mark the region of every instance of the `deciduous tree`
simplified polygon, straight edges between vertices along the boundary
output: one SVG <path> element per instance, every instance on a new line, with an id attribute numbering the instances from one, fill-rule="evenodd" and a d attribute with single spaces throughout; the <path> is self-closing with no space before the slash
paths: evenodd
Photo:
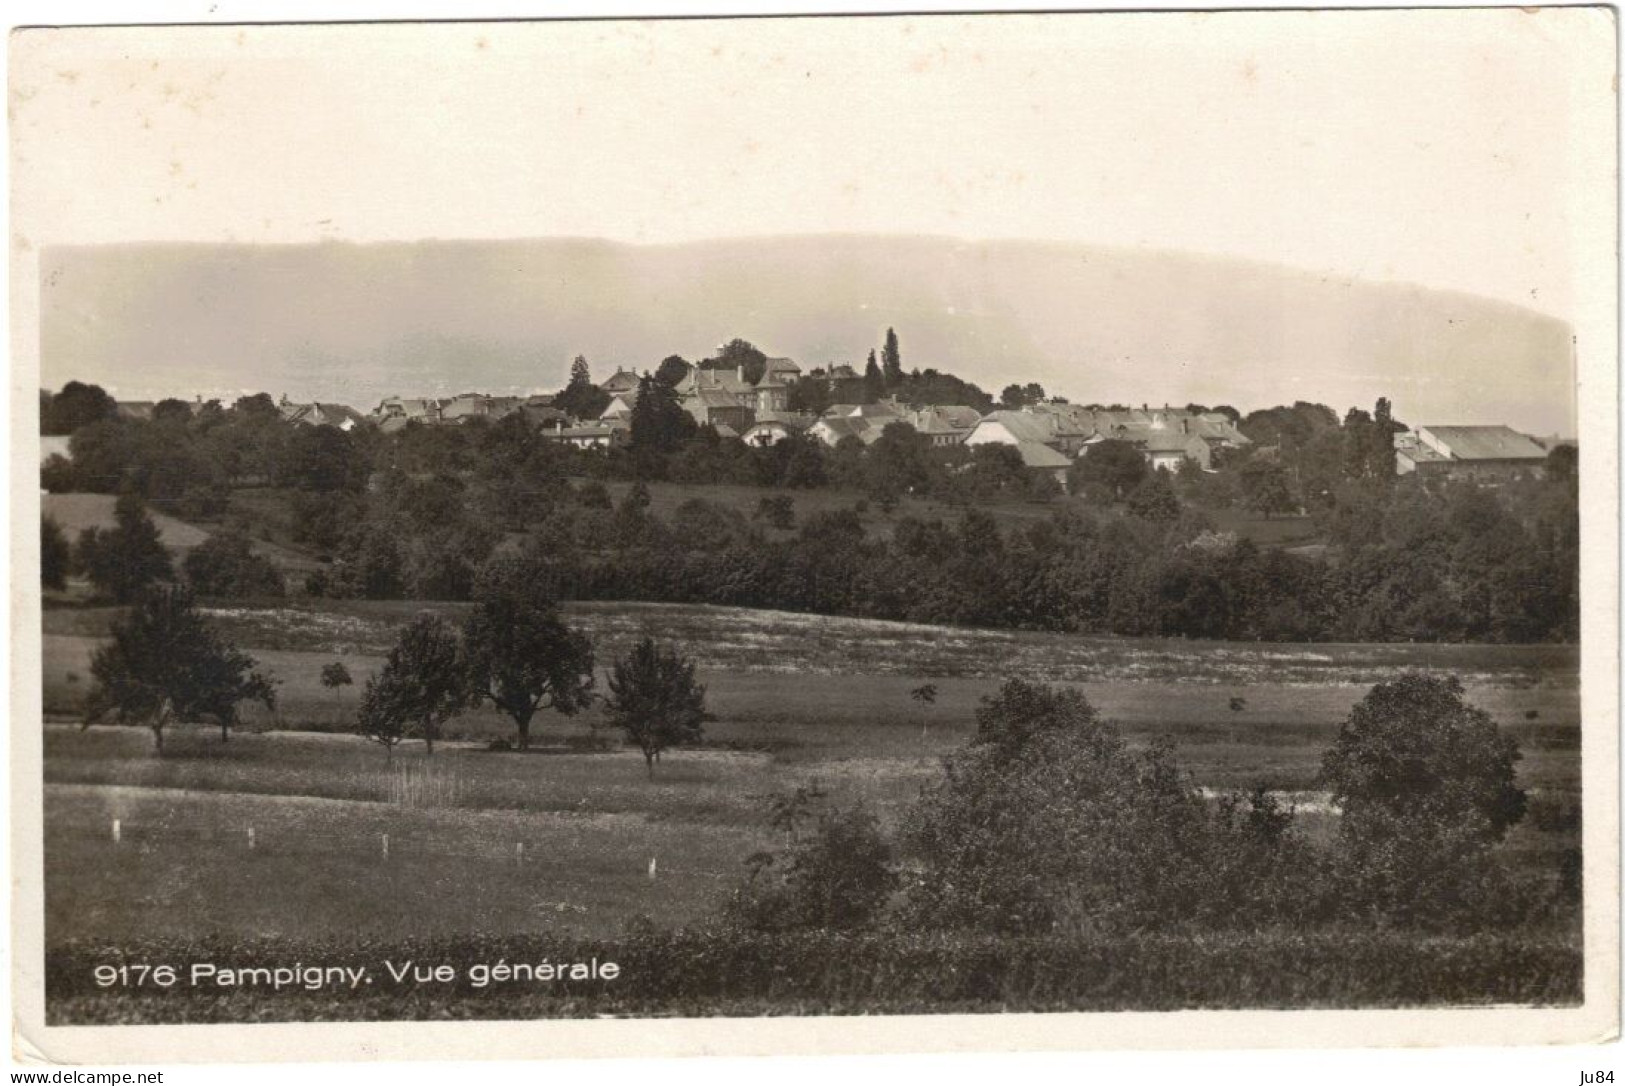
<path id="1" fill-rule="evenodd" d="M 359 733 L 390 748 L 414 731 L 425 743 L 426 753 L 431 756 L 443 723 L 467 705 L 468 697 L 465 668 L 455 630 L 433 613 L 423 613 L 404 628 L 380 672 L 366 684 L 358 718 Z"/>
<path id="2" fill-rule="evenodd" d="M 518 748 L 527 750 L 533 716 L 545 707 L 569 716 L 590 705 L 594 683 L 594 653 L 588 636 L 565 625 L 535 563 L 527 558 L 500 556 L 489 561 L 475 587 L 475 603 L 464 624 L 464 647 L 472 696 L 486 699 L 515 721 Z"/>
<path id="3" fill-rule="evenodd" d="M 150 586 L 159 581 L 173 580 L 174 572 L 169 554 L 161 542 L 159 532 L 138 496 L 127 494 L 120 497 L 115 506 L 115 525 L 112 529 L 88 528 L 80 534 L 75 559 L 97 589 L 110 595 L 119 603 L 132 603 Z"/>
<path id="4" fill-rule="evenodd" d="M 673 648 L 658 647 L 651 638 L 642 638 L 627 656 L 616 660 L 608 680 L 610 692 L 606 705 L 611 722 L 642 750 L 650 778 L 663 751 L 697 741 L 703 735 L 703 723 L 710 718 L 705 706 L 705 686 L 695 680 L 695 665 Z"/>
<path id="5" fill-rule="evenodd" d="M 182 588 L 161 587 L 149 591 L 129 616 L 114 623 L 110 643 L 95 651 L 90 670 L 97 684 L 88 701 L 86 725 L 111 717 L 118 723 L 148 726 L 153 732 L 158 753 L 162 754 L 164 729 L 172 721 L 210 720 L 219 725 L 224 741 L 237 720 L 239 704 L 257 700 L 271 710 L 275 704 L 273 681 L 255 669 L 255 660 L 219 638 L 196 611 L 190 593 Z"/>

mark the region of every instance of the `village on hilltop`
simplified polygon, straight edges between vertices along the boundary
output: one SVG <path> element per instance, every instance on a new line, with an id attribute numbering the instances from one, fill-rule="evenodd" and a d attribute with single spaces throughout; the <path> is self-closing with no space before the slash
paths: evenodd
<path id="1" fill-rule="evenodd" d="M 521 416 L 551 440 L 586 450 L 628 446 L 640 391 L 648 379 L 666 381 L 695 425 L 712 429 L 719 438 L 765 449 L 793 437 L 807 437 L 833 449 L 844 441 L 872 445 L 891 425 L 905 425 L 932 447 L 999 445 L 1013 447 L 1030 473 L 1048 476 L 1064 489 L 1069 467 L 1091 448 L 1109 440 L 1137 448 L 1151 469 L 1213 471 L 1216 453 L 1253 446 L 1233 408 L 1080 405 L 1045 395 L 1039 385 L 1009 386 L 997 403 L 976 388 L 948 378 L 991 403 L 985 412 L 967 404 L 933 401 L 947 398 L 886 391 L 871 355 L 868 374 L 842 363 L 805 372 L 792 358 L 766 356 L 738 339 L 722 348 L 718 358 L 697 365 L 673 356 L 655 376 L 620 367 L 588 390 L 523 396 L 464 392 L 446 398 L 387 396 L 369 414 L 339 403 L 279 401 L 278 409 L 287 423 L 350 430 L 368 425 L 387 435 L 411 425 L 444 426 Z M 1461 474 L 1481 480 L 1539 474 L 1556 438 L 1534 438 L 1504 425 L 1427 425 L 1394 433 L 1396 474 Z M 154 403 L 120 401 L 119 414 L 131 418 L 150 418 Z M 579 385 L 587 373 L 585 359 L 577 357 L 571 381 Z M 745 360 L 725 365 L 733 348 L 744 348 Z M 889 335 L 888 351 L 895 351 L 895 334 Z"/>

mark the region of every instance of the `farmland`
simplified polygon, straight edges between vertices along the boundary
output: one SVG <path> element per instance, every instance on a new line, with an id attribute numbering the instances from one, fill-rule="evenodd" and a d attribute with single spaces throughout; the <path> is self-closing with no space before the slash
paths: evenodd
<path id="1" fill-rule="evenodd" d="M 747 855 L 778 843 L 766 826 L 766 798 L 814 783 L 839 801 L 864 801 L 888 826 L 939 771 L 940 757 L 971 736 L 977 703 L 1010 676 L 1076 685 L 1135 742 L 1168 736 L 1194 784 L 1216 791 L 1266 784 L 1303 803 L 1305 829 L 1323 837 L 1333 819 L 1310 793 L 1320 756 L 1349 708 L 1372 684 L 1409 668 L 1450 670 L 1521 744 L 1520 782 L 1546 803 L 1574 803 L 1578 793 L 1579 703 L 1574 649 L 1564 647 L 1267 645 L 1148 641 L 907 626 L 903 624 L 693 606 L 570 604 L 566 617 L 594 637 L 601 665 L 645 632 L 678 641 L 698 662 L 715 718 L 702 748 L 671 753 L 651 781 L 635 751 L 617 749 L 597 712 L 539 720 L 540 748 L 523 755 L 487 750 L 512 725 L 484 709 L 454 719 L 432 763 L 410 742 L 393 756 L 346 733 L 358 692 L 324 690 L 316 679 L 323 663 L 343 659 L 359 684 L 378 667 L 395 630 L 420 604 L 326 601 L 264 607 L 207 607 L 210 619 L 281 681 L 277 712 L 256 716 L 226 743 L 211 728 L 178 729 L 158 759 L 144 729 L 75 725 L 88 677 L 88 657 L 116 612 L 105 608 L 56 607 L 45 612 L 47 911 L 50 940 L 126 940 L 141 935 L 453 936 L 470 931 L 605 939 L 640 923 L 670 929 L 705 920 L 739 881 Z M 1524 825 L 1508 841 L 1513 853 L 1542 858 L 1575 844 L 1574 828 Z M 923 681 L 937 687 L 937 702 L 925 707 L 908 696 Z"/>

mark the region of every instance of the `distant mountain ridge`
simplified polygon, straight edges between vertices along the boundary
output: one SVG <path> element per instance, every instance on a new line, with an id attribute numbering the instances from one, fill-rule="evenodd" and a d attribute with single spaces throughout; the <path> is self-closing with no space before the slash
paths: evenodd
<path id="1" fill-rule="evenodd" d="M 1035 381 L 1078 402 L 1231 404 L 1244 411 L 1305 398 L 1343 411 L 1387 395 L 1400 419 L 1414 423 L 1506 423 L 1531 433 L 1575 432 L 1572 332 L 1564 321 L 1500 301 L 1408 284 L 1365 282 L 1227 258 L 1047 242 L 825 235 L 643 246 L 593 239 L 255 245 L 162 243 L 48 248 L 41 253 L 43 382 L 53 387 L 73 378 L 103 382 L 127 400 L 256 390 L 371 408 L 385 396 L 552 390 L 563 386 L 570 358 L 584 353 L 600 378 L 622 364 L 648 370 L 672 352 L 695 360 L 737 335 L 810 368 L 843 362 L 859 365 L 891 326 L 899 332 L 904 366 L 949 371 L 996 393 L 1006 384 Z"/>

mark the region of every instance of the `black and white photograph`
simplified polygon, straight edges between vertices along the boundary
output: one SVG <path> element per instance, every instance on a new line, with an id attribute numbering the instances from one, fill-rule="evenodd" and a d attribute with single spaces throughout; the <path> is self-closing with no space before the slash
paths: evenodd
<path id="1" fill-rule="evenodd" d="M 13 1032 L 39 1059 L 276 1060 L 313 1024 L 336 1055 L 425 1055 L 423 1022 L 463 1055 L 586 1052 L 642 1022 L 644 1051 L 908 1050 L 1067 1045 L 1334 1044 L 1591 1042 L 1618 1034 L 1616 25 L 1603 7 L 1434 10 L 973 13 L 34 27 L 11 35 Z M 1211 1041 L 1196 1012 L 1257 1012 Z M 861 1016 L 847 1041 L 817 1023 Z"/>

